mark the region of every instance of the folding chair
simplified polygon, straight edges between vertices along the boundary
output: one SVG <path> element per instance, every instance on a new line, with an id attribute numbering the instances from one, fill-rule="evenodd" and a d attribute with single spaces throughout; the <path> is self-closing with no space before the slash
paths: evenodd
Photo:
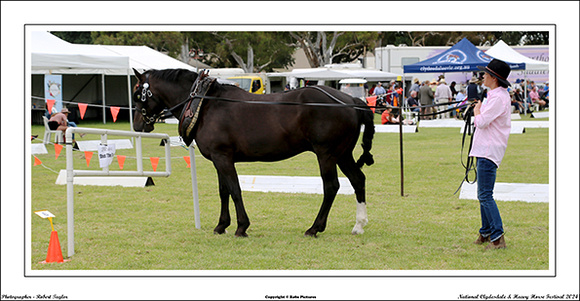
<path id="1" fill-rule="evenodd" d="M 63 135 L 63 131 L 59 130 L 51 130 L 48 124 L 48 120 L 49 121 L 46 117 L 47 116 L 42 116 L 45 128 L 45 131 L 43 141 L 44 145 L 49 143 L 51 139 L 51 136 L 54 132 L 55 136 L 55 143 L 60 143 L 64 142 Z"/>

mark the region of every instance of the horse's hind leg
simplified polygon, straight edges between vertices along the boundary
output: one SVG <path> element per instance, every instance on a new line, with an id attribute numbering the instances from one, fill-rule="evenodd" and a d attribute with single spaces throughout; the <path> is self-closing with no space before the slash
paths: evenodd
<path id="1" fill-rule="evenodd" d="M 230 218 L 228 204 L 230 194 L 232 198 L 236 209 L 238 227 L 234 236 L 243 237 L 247 237 L 246 231 L 250 224 L 250 222 L 244 207 L 242 200 L 241 190 L 237 173 L 233 162 L 232 157 L 212 155 L 212 160 L 216 169 L 217 169 L 220 183 L 220 194 L 222 209 L 218 225 L 213 232 L 219 233 L 223 233 L 230 222 Z"/>
<path id="2" fill-rule="evenodd" d="M 323 202 L 313 225 L 305 232 L 305 236 L 311 236 L 316 237 L 317 232 L 322 232 L 326 229 L 327 220 L 330 210 L 339 188 L 339 184 L 336 165 L 336 161 L 329 158 L 322 158 L 318 157 L 323 185 L 324 193 Z"/>
<path id="3" fill-rule="evenodd" d="M 363 227 L 368 223 L 368 220 L 366 208 L 365 183 L 366 179 L 365 175 L 359 167 L 357 167 L 354 159 L 350 153 L 341 158 L 338 162 L 338 165 L 342 171 L 348 178 L 355 191 L 356 196 L 357 200 L 357 204 L 356 223 L 352 231 L 352 234 L 360 234 L 364 233 Z"/>

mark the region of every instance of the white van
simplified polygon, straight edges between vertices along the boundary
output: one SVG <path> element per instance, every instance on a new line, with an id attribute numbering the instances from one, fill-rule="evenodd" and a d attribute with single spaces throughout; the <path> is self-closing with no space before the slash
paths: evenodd
<path id="1" fill-rule="evenodd" d="M 368 82 L 367 81 L 363 79 L 343 79 L 339 81 L 340 87 L 340 91 L 341 91 L 351 96 L 360 98 L 362 100 L 366 102 L 366 93 L 364 85 Z"/>

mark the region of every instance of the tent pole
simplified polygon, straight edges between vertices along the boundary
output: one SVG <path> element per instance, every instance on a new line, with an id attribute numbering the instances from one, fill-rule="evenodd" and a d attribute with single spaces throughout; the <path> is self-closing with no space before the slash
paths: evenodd
<path id="1" fill-rule="evenodd" d="M 133 125 L 132 106 L 132 102 L 131 83 L 131 69 L 128 69 L 127 78 L 128 97 L 129 111 L 130 130 L 133 131 Z"/>
<path id="2" fill-rule="evenodd" d="M 102 80 L 102 88 L 101 86 L 102 94 L 102 106 L 103 120 L 103 124 L 106 124 L 106 112 L 105 103 L 106 105 L 105 96 L 105 74 L 101 74 Z"/>
<path id="3" fill-rule="evenodd" d="M 528 105 L 527 100 L 527 72 L 526 70 L 522 71 L 524 72 L 524 116 L 527 116 L 527 110 L 526 106 Z"/>

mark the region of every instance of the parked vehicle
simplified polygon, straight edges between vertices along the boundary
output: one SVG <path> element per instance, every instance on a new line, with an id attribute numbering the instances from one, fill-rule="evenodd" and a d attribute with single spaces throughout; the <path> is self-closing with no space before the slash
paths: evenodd
<path id="1" fill-rule="evenodd" d="M 363 79 L 343 79 L 339 81 L 340 87 L 340 91 L 341 91 L 351 96 L 360 98 L 361 99 L 366 102 L 366 93 L 364 85 L 367 81 Z"/>
<path id="2" fill-rule="evenodd" d="M 231 81 L 236 82 L 239 86 L 241 88 L 251 93 L 258 94 L 265 94 L 269 92 L 267 88 L 267 81 L 260 76 L 256 75 L 240 75 L 238 76 L 228 77 L 227 79 Z"/>

